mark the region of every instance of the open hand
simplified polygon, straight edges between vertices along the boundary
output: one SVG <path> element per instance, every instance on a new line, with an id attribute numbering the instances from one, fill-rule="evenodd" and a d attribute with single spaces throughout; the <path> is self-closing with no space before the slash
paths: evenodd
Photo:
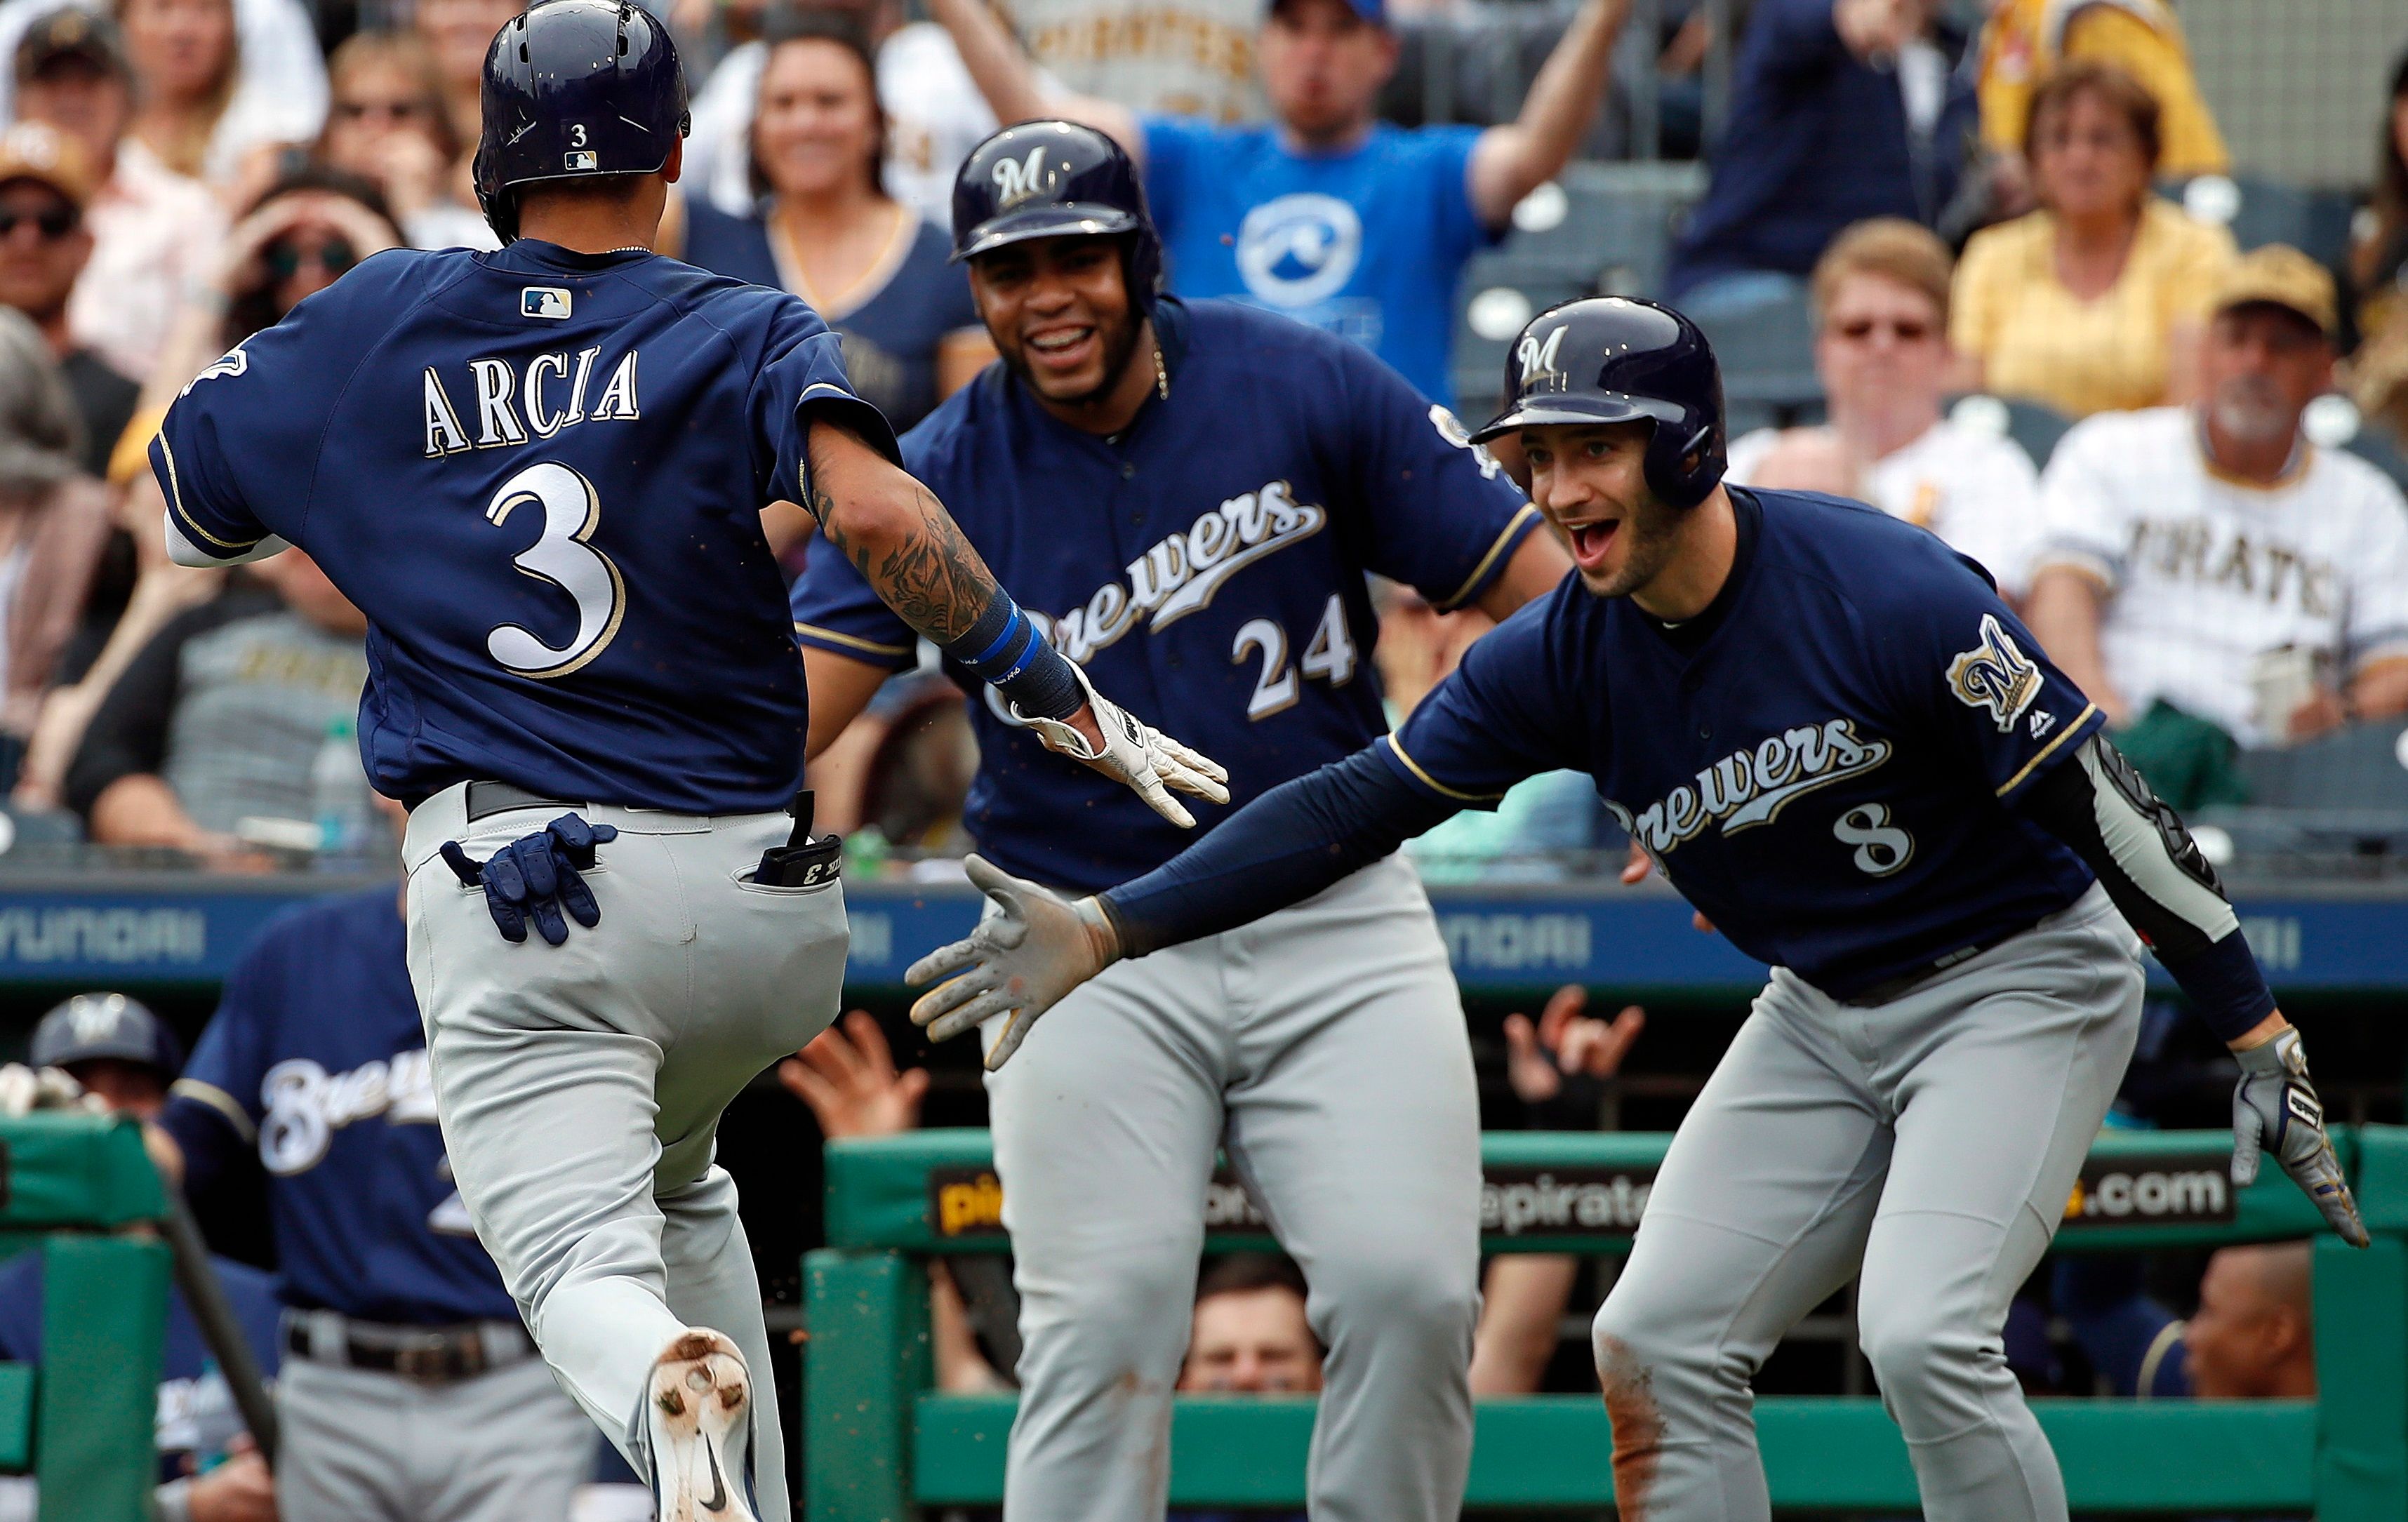
<path id="1" fill-rule="evenodd" d="M 1182 828 L 1193 828 L 1193 814 L 1169 795 L 1172 790 L 1225 805 L 1229 799 L 1224 768 L 1141 722 L 1097 693 L 1082 668 L 1072 663 L 1072 669 L 1088 696 L 1088 707 L 1065 721 L 1020 715 L 1047 749 L 1068 756 L 1132 788 L 1161 816 Z"/>
<path id="2" fill-rule="evenodd" d="M 919 958 L 904 974 L 907 984 L 919 987 L 960 972 L 919 998 L 910 1014 L 935 1040 L 947 1040 L 999 1015 L 1008 1017 L 985 1060 L 988 1070 L 997 1070 L 1016 1052 L 1037 1017 L 1120 956 L 1117 934 L 1100 906 L 1091 897 L 1072 902 L 1038 884 L 1016 879 L 976 854 L 965 858 L 966 874 L 1000 907 L 967 937 Z"/>
<path id="3" fill-rule="evenodd" d="M 824 1137 L 898 1135 L 914 1127 L 929 1084 L 928 1071 L 917 1068 L 898 1073 L 889 1045 L 875 1018 L 855 1009 L 778 1067 L 780 1082 L 811 1109 Z"/>
<path id="4" fill-rule="evenodd" d="M 1561 1092 L 1563 1075 L 1579 1074 L 1599 1079 L 1614 1076 L 1646 1022 L 1643 1008 L 1627 1005 L 1611 1023 L 1584 1015 L 1588 990 L 1577 984 L 1560 987 L 1547 1003 L 1536 1026 L 1520 1012 L 1507 1015 L 1503 1026 L 1508 1047 L 1508 1079 L 1516 1095 L 1526 1103 L 1542 1103 Z"/>

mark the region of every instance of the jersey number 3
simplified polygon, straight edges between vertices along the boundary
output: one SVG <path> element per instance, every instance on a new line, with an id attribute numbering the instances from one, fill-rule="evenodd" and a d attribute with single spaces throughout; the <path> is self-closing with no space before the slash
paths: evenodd
<path id="1" fill-rule="evenodd" d="M 557 678 L 575 672 L 601 653 L 616 635 L 626 609 L 624 582 L 615 563 L 589 542 L 599 523 L 600 505 L 593 485 L 576 470 L 556 462 L 542 462 L 521 471 L 497 489 L 484 515 L 498 527 L 522 505 L 536 504 L 544 515 L 541 534 L 531 546 L 513 558 L 520 573 L 556 585 L 573 600 L 578 619 L 575 634 L 566 645 L 555 648 L 518 624 L 504 624 L 488 632 L 488 653 L 509 670 L 535 679 Z"/>
<path id="2" fill-rule="evenodd" d="M 1296 670 L 1288 669 L 1288 640 L 1284 628 L 1268 617 L 1248 621 L 1237 630 L 1232 652 L 1232 663 L 1243 663 L 1257 648 L 1263 653 L 1263 666 L 1246 711 L 1249 721 L 1259 721 L 1292 707 L 1300 697 L 1299 675 L 1320 677 L 1335 688 L 1349 682 L 1359 657 L 1351 639 L 1340 596 L 1333 593 Z"/>

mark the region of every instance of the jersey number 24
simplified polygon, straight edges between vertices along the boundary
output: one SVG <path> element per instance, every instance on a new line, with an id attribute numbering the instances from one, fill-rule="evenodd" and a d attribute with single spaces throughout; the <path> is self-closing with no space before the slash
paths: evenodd
<path id="1" fill-rule="evenodd" d="M 1295 671 L 1288 668 L 1288 637 L 1282 625 L 1270 618 L 1256 618 L 1244 623 L 1236 633 L 1232 652 L 1232 664 L 1242 663 L 1256 650 L 1262 651 L 1263 666 L 1246 711 L 1249 721 L 1259 721 L 1291 708 L 1300 697 L 1300 676 L 1319 677 L 1333 687 L 1344 685 L 1352 677 L 1359 656 L 1349 632 L 1340 596 L 1332 594 Z"/>
<path id="2" fill-rule="evenodd" d="M 576 671 L 600 654 L 617 634 L 625 611 L 626 594 L 622 574 L 609 557 L 588 542 L 599 524 L 600 507 L 594 486 L 577 471 L 558 462 L 542 462 L 519 472 L 494 492 L 484 515 L 498 527 L 522 505 L 535 504 L 544 515 L 540 536 L 512 561 L 521 573 L 556 586 L 573 600 L 579 622 L 569 643 L 556 648 L 518 624 L 503 624 L 489 631 L 486 647 L 493 658 L 509 670 L 535 679 L 559 678 Z"/>

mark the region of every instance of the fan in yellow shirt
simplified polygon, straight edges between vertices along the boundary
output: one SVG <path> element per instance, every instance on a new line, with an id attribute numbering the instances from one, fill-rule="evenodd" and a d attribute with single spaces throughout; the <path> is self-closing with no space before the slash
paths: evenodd
<path id="1" fill-rule="evenodd" d="M 2115 65 L 2136 79 L 2160 106 L 2163 139 L 2160 171 L 2173 178 L 2229 173 L 2229 151 L 2199 90 L 2182 27 L 2165 0 L 2000 0 L 1982 33 L 1977 86 L 1983 142 L 1994 150 L 2012 153 L 2023 150 L 2030 95 L 2048 76 L 2071 64 L 2088 61 Z"/>
<path id="2" fill-rule="evenodd" d="M 1976 234 L 1958 266 L 1952 299 L 1951 340 L 1968 372 L 1958 377 L 1967 386 L 2040 402 L 2071 417 L 2185 401 L 2193 389 L 2197 346 L 2213 289 L 2236 252 L 2229 232 L 2193 221 L 2149 192 L 2158 151 L 2157 103 L 2140 84 L 2114 66 L 2083 62 L 2059 70 L 2031 95 L 2027 148 L 2039 210 Z"/>

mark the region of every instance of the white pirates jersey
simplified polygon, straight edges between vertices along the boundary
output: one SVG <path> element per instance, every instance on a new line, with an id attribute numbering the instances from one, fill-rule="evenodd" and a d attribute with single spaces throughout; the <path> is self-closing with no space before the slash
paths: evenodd
<path id="1" fill-rule="evenodd" d="M 2136 714 L 2159 698 L 2224 727 L 2246 745 L 2280 738 L 2256 708 L 2249 672 L 2258 655 L 2286 648 L 2307 652 L 2333 682 L 2381 656 L 2408 656 L 2408 505 L 2386 477 L 2360 459 L 2303 442 L 2284 477 L 2268 486 L 2221 473 L 2206 457 L 2194 413 L 2186 408 L 2095 415 L 2071 430 L 2056 451 L 2042 481 L 2042 540 L 2037 565 L 2071 566 L 2097 579 L 2107 590 L 2100 650 L 2109 677 Z"/>

